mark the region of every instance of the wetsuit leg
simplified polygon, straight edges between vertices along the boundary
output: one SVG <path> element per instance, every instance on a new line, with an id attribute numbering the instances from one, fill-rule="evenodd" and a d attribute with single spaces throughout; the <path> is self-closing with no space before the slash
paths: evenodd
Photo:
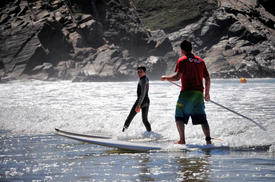
<path id="1" fill-rule="evenodd" d="M 150 132 L 151 130 L 151 126 L 149 122 L 148 121 L 148 116 L 149 106 L 147 107 L 143 107 L 142 110 L 142 119 L 147 131 Z"/>
<path id="2" fill-rule="evenodd" d="M 135 110 L 137 105 L 137 103 L 136 101 L 132 108 L 124 124 L 124 127 L 127 128 L 128 128 L 130 124 L 135 116 L 137 114 Z"/>

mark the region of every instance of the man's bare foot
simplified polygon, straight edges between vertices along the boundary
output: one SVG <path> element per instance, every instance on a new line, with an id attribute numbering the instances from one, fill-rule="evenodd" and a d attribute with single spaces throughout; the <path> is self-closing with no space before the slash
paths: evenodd
<path id="1" fill-rule="evenodd" d="M 179 140 L 179 141 L 174 142 L 174 144 L 185 144 L 185 141 L 183 141 Z"/>
<path id="2" fill-rule="evenodd" d="M 210 141 L 206 141 L 207 146 L 208 145 L 213 143 Z"/>

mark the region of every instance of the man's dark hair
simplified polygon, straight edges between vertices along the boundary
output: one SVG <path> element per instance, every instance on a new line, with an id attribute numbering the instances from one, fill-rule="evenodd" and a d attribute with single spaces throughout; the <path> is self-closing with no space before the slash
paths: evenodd
<path id="1" fill-rule="evenodd" d="M 188 53 L 192 51 L 192 46 L 191 42 L 187 40 L 183 40 L 180 45 L 181 49 Z"/>
<path id="2" fill-rule="evenodd" d="M 146 71 L 146 67 L 142 65 L 143 66 L 139 66 L 138 65 L 137 70 L 142 69 L 145 73 Z"/>

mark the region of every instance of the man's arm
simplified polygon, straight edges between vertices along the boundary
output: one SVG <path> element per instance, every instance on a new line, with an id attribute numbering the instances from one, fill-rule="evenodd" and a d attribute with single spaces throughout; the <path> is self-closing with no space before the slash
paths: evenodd
<path id="1" fill-rule="evenodd" d="M 209 101 L 210 99 L 210 84 L 211 80 L 210 82 L 210 77 L 206 77 L 205 80 L 205 101 Z"/>
<path id="2" fill-rule="evenodd" d="M 166 75 L 161 76 L 160 80 L 165 81 L 163 80 L 172 81 L 176 81 L 180 80 L 181 76 L 181 73 L 179 72 L 177 72 L 173 74 L 168 76 Z"/>

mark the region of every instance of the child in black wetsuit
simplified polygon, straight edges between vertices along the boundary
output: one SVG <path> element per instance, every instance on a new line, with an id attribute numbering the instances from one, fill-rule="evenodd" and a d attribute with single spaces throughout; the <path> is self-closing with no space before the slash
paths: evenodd
<path id="1" fill-rule="evenodd" d="M 140 112 L 140 108 L 142 111 L 142 119 L 147 131 L 150 132 L 151 130 L 151 126 L 149 122 L 148 121 L 148 114 L 150 102 L 148 95 L 149 87 L 149 80 L 147 76 L 146 75 L 146 68 L 143 66 L 139 66 L 137 69 L 137 73 L 140 79 L 138 83 L 137 92 L 137 99 L 130 112 L 124 124 L 122 131 L 123 132 L 128 128 L 131 122 L 137 113 Z"/>

